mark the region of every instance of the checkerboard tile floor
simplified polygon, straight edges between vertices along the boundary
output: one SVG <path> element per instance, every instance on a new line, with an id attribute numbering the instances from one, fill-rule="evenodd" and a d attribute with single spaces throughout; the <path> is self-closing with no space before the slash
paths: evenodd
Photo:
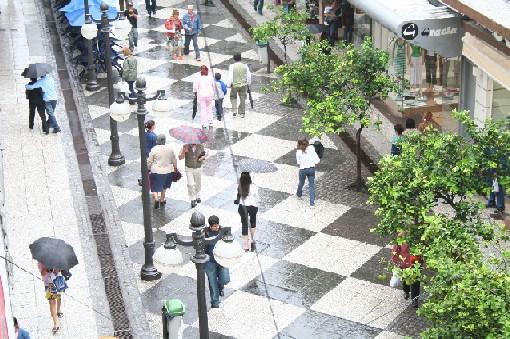
<path id="1" fill-rule="evenodd" d="M 240 52 L 253 71 L 253 89 L 254 109 L 249 109 L 245 119 L 231 117 L 229 95 L 224 99 L 226 118 L 209 129 L 208 159 L 204 166 L 202 182 L 202 203 L 196 208 L 206 216 L 217 214 L 223 226 L 231 226 L 235 237 L 240 239 L 240 219 L 233 201 L 237 177 L 232 163 L 246 157 L 273 161 L 278 168 L 278 172 L 254 175 L 254 181 L 260 188 L 261 201 L 257 225 L 257 253 L 245 253 L 238 264 L 230 270 L 231 282 L 227 285 L 221 308 L 208 310 L 211 338 L 400 338 L 404 335 L 417 335 L 410 324 L 421 323 L 399 291 L 388 287 L 388 281 L 376 278 L 384 268 L 383 260 L 389 260 L 388 239 L 382 239 L 368 230 L 377 224 L 372 212 L 364 204 L 366 196 L 346 190 L 343 184 L 351 180 L 353 157 L 346 146 L 327 137 L 322 140 L 326 149 L 324 158 L 317 169 L 317 200 L 315 209 L 309 209 L 306 186 L 304 199 L 295 198 L 298 168 L 295 162 L 295 145 L 300 133 L 300 112 L 277 105 L 274 96 L 264 94 L 261 89 L 270 79 L 254 72 L 265 67 L 259 64 L 254 46 L 231 19 L 217 7 L 198 7 L 204 23 L 204 34 L 199 39 L 202 61 L 195 61 L 193 49 L 183 61 L 171 60 L 166 44 L 164 21 L 175 7 L 184 13 L 188 1 L 158 0 L 158 14 L 150 20 L 146 14 L 143 1 L 134 1 L 139 13 L 139 40 L 136 52 L 139 74 L 146 78 L 148 96 L 159 89 L 165 89 L 171 101 L 171 113 L 152 112 L 148 101 L 149 118 L 156 120 L 156 132 L 168 135 L 168 129 L 181 125 L 199 126 L 197 120 L 191 121 L 192 83 L 202 63 L 211 66 L 225 78 L 234 52 Z M 135 115 L 119 125 L 121 148 L 127 163 L 117 168 L 106 166 L 110 148 L 107 94 L 103 87 L 100 91 L 86 94 L 90 114 L 104 159 L 126 242 L 133 262 L 133 274 L 137 275 L 143 262 L 143 220 L 140 191 L 137 181 L 140 171 L 138 135 Z M 156 264 L 164 278 L 155 282 L 137 282 L 154 339 L 161 337 L 161 306 L 167 298 L 180 298 L 186 305 L 184 338 L 198 338 L 195 266 L 188 260 L 182 267 L 172 267 Z M 152 210 L 154 236 L 157 248 L 163 246 L 166 232 L 175 232 L 183 236 L 191 236 L 188 226 L 191 214 L 185 177 L 170 189 L 166 209 Z M 127 91 L 127 84 L 116 78 L 115 89 Z M 177 152 L 181 143 L 170 137 L 166 140 Z M 178 167 L 185 168 L 181 160 Z"/>

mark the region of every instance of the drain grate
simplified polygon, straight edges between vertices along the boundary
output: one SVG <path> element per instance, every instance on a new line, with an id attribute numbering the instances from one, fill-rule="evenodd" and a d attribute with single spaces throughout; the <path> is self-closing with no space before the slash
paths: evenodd
<path id="1" fill-rule="evenodd" d="M 99 257 L 101 273 L 105 287 L 105 292 L 110 309 L 114 330 L 114 336 L 118 338 L 129 339 L 133 338 L 131 333 L 129 321 L 127 317 L 122 294 L 114 262 L 109 239 L 106 230 L 106 226 L 102 212 L 101 214 L 89 214 L 92 225 L 92 231 L 95 239 L 98 257 Z"/>

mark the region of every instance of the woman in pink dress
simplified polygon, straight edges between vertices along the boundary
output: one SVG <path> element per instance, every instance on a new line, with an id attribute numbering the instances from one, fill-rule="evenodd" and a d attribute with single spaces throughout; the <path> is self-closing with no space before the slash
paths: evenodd
<path id="1" fill-rule="evenodd" d="M 212 111 L 213 103 L 214 93 L 216 89 L 215 81 L 213 77 L 209 75 L 209 71 L 206 65 L 202 65 L 200 68 L 200 77 L 194 82 L 193 87 L 193 91 L 197 96 L 197 100 L 200 105 L 200 109 L 201 121 L 202 128 L 206 128 L 208 123 L 211 127 L 213 124 L 213 115 Z"/>

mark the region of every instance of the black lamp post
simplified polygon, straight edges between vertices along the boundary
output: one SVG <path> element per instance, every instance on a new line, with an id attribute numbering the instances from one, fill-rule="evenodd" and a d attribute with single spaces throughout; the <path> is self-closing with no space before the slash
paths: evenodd
<path id="1" fill-rule="evenodd" d="M 111 32 L 108 15 L 109 6 L 104 2 L 102 2 L 100 8 L 102 13 L 101 20 L 101 31 L 103 35 L 105 51 L 105 62 L 107 74 L 108 93 L 109 101 L 109 106 L 113 105 L 114 99 L 113 83 L 112 74 L 111 49 L 110 42 L 110 32 Z M 125 163 L 125 159 L 120 150 L 118 130 L 116 121 L 110 118 L 110 137 L 112 148 L 108 161 L 109 166 L 119 166 Z"/>
<path id="2" fill-rule="evenodd" d="M 93 39 L 89 40 L 90 39 L 86 39 L 87 55 L 87 67 L 88 71 L 86 89 L 88 91 L 94 91 L 98 90 L 100 86 L 98 85 L 97 80 L 96 70 L 94 57 L 93 53 L 92 46 Z M 85 24 L 92 24 L 91 14 L 89 13 L 89 9 L 88 0 L 84 0 L 85 20 Z"/>
<path id="3" fill-rule="evenodd" d="M 205 291 L 205 276 L 204 265 L 210 260 L 209 256 L 206 252 L 207 245 L 214 241 L 222 239 L 226 243 L 232 243 L 234 239 L 232 235 L 230 227 L 223 227 L 217 236 L 206 238 L 205 233 L 206 226 L 205 223 L 205 216 L 196 210 L 192 215 L 190 222 L 190 228 L 192 231 L 192 241 L 186 241 L 180 240 L 176 233 L 167 234 L 164 248 L 171 250 L 176 249 L 176 244 L 188 247 L 194 247 L 195 253 L 191 259 L 195 264 L 197 272 L 197 297 L 199 321 L 199 325 L 200 339 L 209 339 L 209 335 L 207 309 Z M 241 256 L 242 251 L 238 257 L 232 258 L 235 259 Z M 215 258 L 217 257 L 215 251 Z"/>

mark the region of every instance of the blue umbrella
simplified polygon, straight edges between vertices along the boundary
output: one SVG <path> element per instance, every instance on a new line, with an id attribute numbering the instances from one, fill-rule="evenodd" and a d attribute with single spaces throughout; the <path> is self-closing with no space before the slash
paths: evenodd
<path id="1" fill-rule="evenodd" d="M 85 13 L 83 2 L 83 0 L 73 0 L 67 5 L 63 7 L 60 11 L 64 12 L 71 26 L 82 26 L 85 21 L 84 17 Z M 101 20 L 101 13 L 100 7 L 101 1 L 99 0 L 92 0 L 89 4 L 89 12 L 91 15 L 93 20 L 97 21 Z M 118 14 L 117 3 L 115 0 L 108 0 L 103 2 L 105 2 L 109 5 L 108 16 L 110 20 L 115 20 Z"/>

